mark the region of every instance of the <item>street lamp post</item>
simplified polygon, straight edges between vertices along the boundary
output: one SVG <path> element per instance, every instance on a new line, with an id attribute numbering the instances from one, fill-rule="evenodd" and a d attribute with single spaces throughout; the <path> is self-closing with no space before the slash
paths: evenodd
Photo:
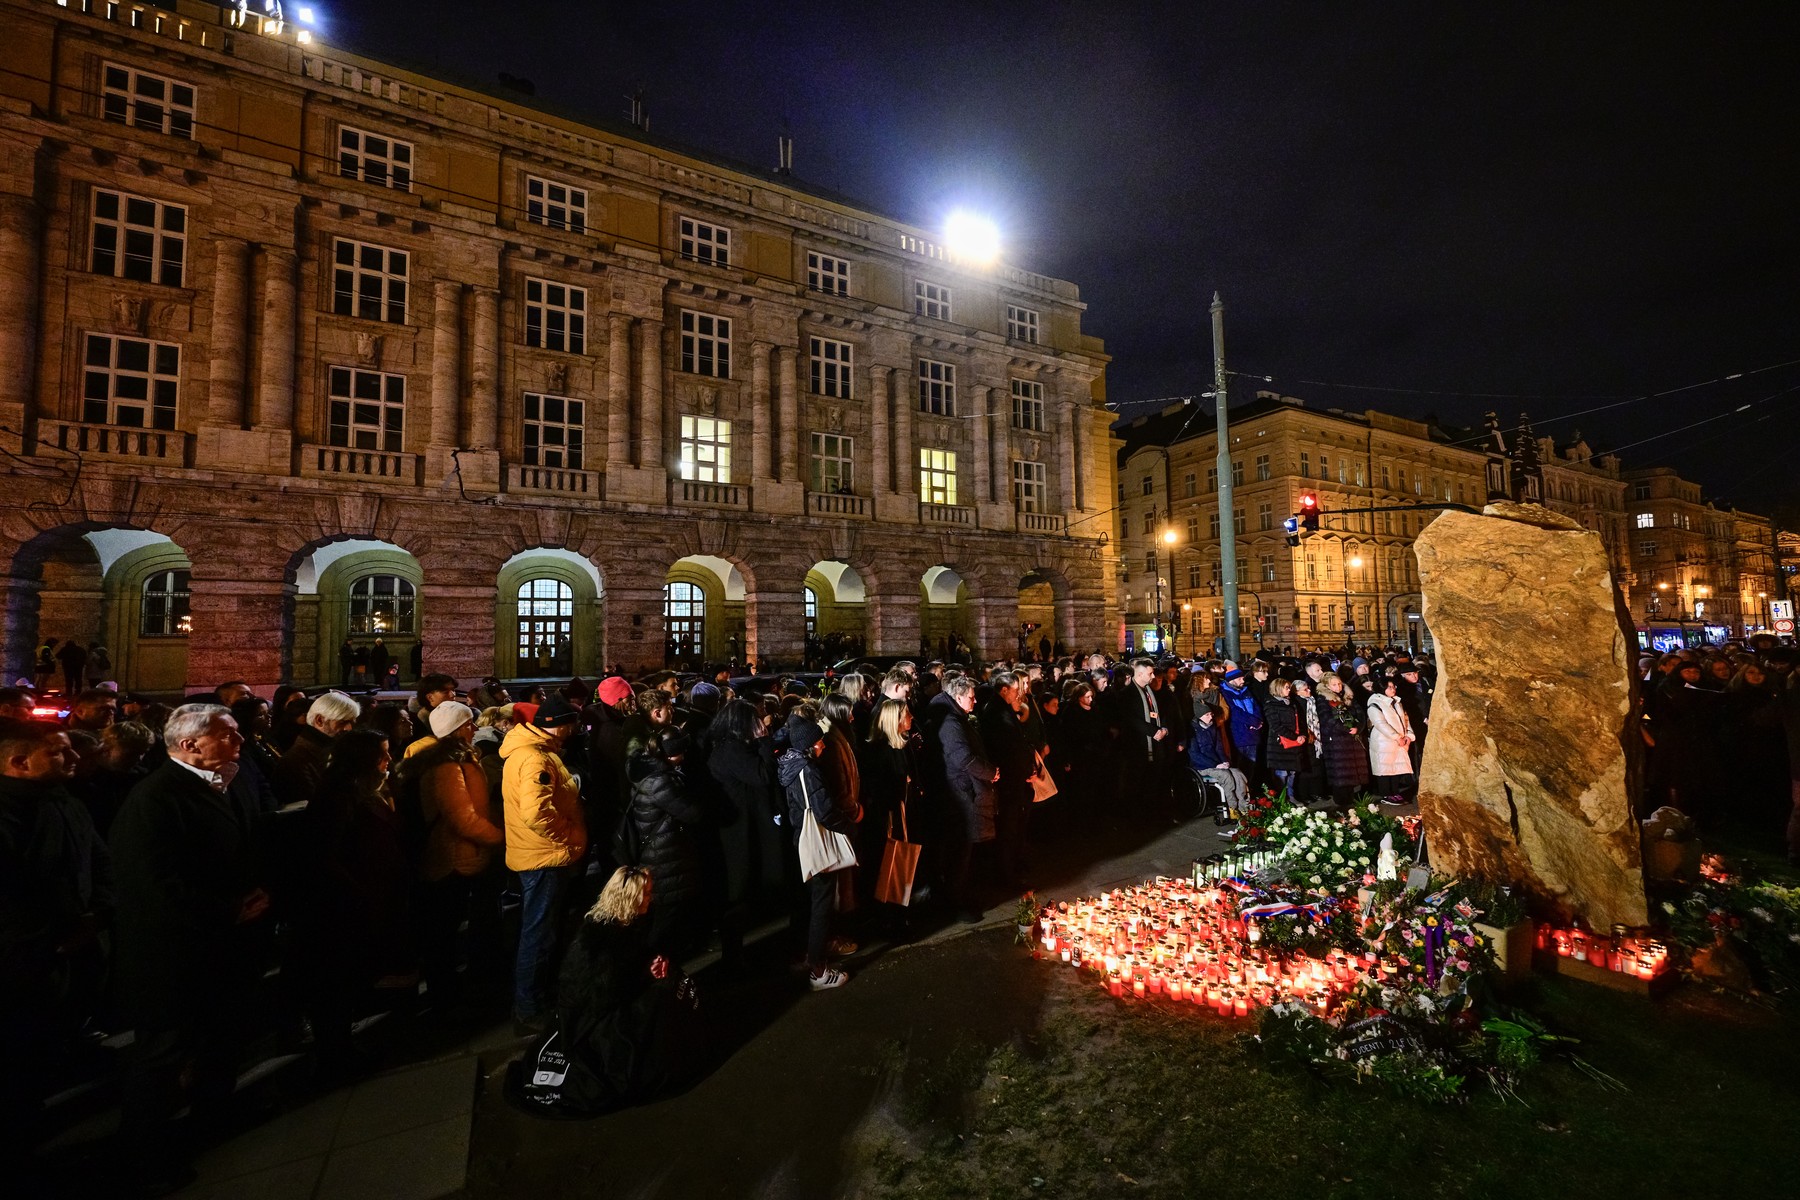
<path id="1" fill-rule="evenodd" d="M 1360 570 L 1364 563 L 1359 554 L 1347 559 L 1344 580 L 1346 649 L 1354 655 L 1354 635 L 1356 631 L 1351 600 L 1351 584 L 1350 569 Z"/>
<path id="2" fill-rule="evenodd" d="M 1162 539 L 1167 549 L 1167 559 L 1169 572 L 1170 602 L 1169 612 L 1171 633 L 1170 638 L 1170 650 L 1174 649 L 1177 643 L 1176 632 L 1180 627 L 1175 614 L 1177 601 L 1174 553 L 1177 540 L 1177 534 L 1171 523 L 1163 532 Z M 1170 518 L 1172 523 L 1173 512 L 1171 504 Z"/>

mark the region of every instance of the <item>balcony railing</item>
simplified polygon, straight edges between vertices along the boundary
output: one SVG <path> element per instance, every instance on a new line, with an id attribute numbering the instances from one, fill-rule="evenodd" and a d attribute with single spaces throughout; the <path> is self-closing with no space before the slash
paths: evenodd
<path id="1" fill-rule="evenodd" d="M 39 420 L 37 445 L 75 454 L 157 462 L 177 466 L 185 465 L 188 435 L 181 432 L 57 421 Z"/>
<path id="2" fill-rule="evenodd" d="M 601 494 L 601 477 L 599 473 L 569 468 L 555 468 L 516 463 L 506 466 L 505 487 L 508 492 L 535 493 L 598 500 Z"/>
<path id="3" fill-rule="evenodd" d="M 867 519 L 871 514 L 871 503 L 870 498 L 848 494 L 808 492 L 807 497 L 808 512 L 814 515 L 846 517 Z"/>
<path id="4" fill-rule="evenodd" d="M 968 507 L 920 502 L 920 519 L 922 523 L 945 525 L 974 526 L 974 508 Z"/>
<path id="5" fill-rule="evenodd" d="M 326 478 L 350 477 L 387 480 L 397 483 L 416 486 L 419 479 L 418 455 L 408 453 L 375 451 L 305 443 L 301 448 L 300 472 L 303 477 Z"/>
<path id="6" fill-rule="evenodd" d="M 1061 514 L 1052 514 L 1020 511 L 1017 515 L 1018 527 L 1019 532 L 1058 536 L 1065 532 L 1065 517 Z"/>
<path id="7" fill-rule="evenodd" d="M 747 509 L 749 504 L 750 489 L 736 485 L 679 479 L 671 481 L 672 499 L 678 503 L 718 508 Z"/>

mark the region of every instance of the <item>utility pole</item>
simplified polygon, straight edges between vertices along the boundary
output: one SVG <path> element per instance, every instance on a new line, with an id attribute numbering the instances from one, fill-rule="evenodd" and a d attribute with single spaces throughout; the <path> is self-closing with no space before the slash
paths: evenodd
<path id="1" fill-rule="evenodd" d="M 1214 386 L 1217 438 L 1217 467 L 1220 526 L 1221 568 L 1224 610 L 1223 657 L 1236 662 L 1241 650 L 1233 494 L 1232 457 L 1228 429 L 1227 381 L 1224 359 L 1223 317 L 1224 305 L 1216 290 L 1210 308 L 1214 357 Z"/>

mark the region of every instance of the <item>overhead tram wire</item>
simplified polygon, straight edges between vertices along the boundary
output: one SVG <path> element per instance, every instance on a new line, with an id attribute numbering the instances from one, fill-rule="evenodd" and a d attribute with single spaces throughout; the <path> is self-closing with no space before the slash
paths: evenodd
<path id="1" fill-rule="evenodd" d="M 1644 438 L 1609 449 L 1606 453 L 1615 455 L 1622 451 L 1741 414 L 1763 404 L 1769 403 L 1800 391 L 1800 383 L 1793 386 L 1738 406 L 1727 412 L 1718 414 Z"/>

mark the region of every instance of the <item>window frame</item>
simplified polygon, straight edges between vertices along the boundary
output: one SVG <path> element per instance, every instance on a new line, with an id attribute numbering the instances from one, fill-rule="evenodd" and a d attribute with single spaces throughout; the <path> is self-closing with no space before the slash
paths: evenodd
<path id="1" fill-rule="evenodd" d="M 82 367 L 82 424 L 171 432 L 176 431 L 180 399 L 181 345 L 174 343 L 127 335 L 89 331 L 84 334 Z M 144 347 L 144 362 L 142 368 L 122 361 L 124 348 Z M 137 413 L 141 419 L 136 423 L 116 419 L 124 412 Z M 97 346 L 106 345 L 105 362 L 94 362 Z M 142 397 L 132 394 L 141 379 Z M 121 392 L 120 381 L 127 381 L 127 387 Z"/>
<path id="2" fill-rule="evenodd" d="M 589 189 L 549 177 L 527 172 L 525 176 L 524 199 L 525 220 L 529 223 L 576 234 L 586 234 Z M 565 197 L 559 202 L 552 194 L 555 189 L 561 189 Z M 564 215 L 559 219 L 552 214 L 560 208 Z M 533 195 L 534 184 L 539 194 Z"/>
<path id="3" fill-rule="evenodd" d="M 410 284 L 411 251 L 335 235 L 332 239 L 331 270 L 333 301 L 332 311 L 335 315 L 389 324 L 406 325 L 411 295 Z M 379 315 L 366 315 L 363 309 L 368 300 L 364 288 L 372 281 L 379 290 L 374 301 Z M 368 266 L 364 260 L 367 251 L 376 251 L 383 257 L 380 266 Z M 341 261 L 342 247 L 352 248 L 350 263 Z M 400 271 L 393 270 L 394 256 L 401 259 Z M 393 298 L 397 284 L 399 299 Z"/>
<path id="4" fill-rule="evenodd" d="M 382 453 L 403 453 L 405 427 L 406 377 L 401 374 L 339 364 L 327 364 L 326 423 L 327 444 L 334 447 Z M 377 396 L 357 395 L 357 384 L 364 379 L 377 382 Z M 373 423 L 358 411 L 358 406 L 376 405 Z M 371 444 L 359 444 L 358 435 L 368 435 Z M 339 392 L 340 378 L 348 385 L 348 390 Z"/>
<path id="5" fill-rule="evenodd" d="M 521 409 L 521 455 L 524 465 L 554 469 L 585 470 L 585 399 L 529 390 L 523 393 Z M 551 416 L 553 405 L 560 406 L 560 416 Z M 557 440 L 546 439 L 546 434 L 557 434 Z"/>
<path id="6" fill-rule="evenodd" d="M 1256 456 L 1254 461 L 1255 477 L 1257 481 L 1267 481 L 1272 478 L 1271 457 L 1268 453 Z"/>
<path id="7" fill-rule="evenodd" d="M 811 393 L 815 395 L 846 400 L 854 399 L 854 347 L 852 343 L 815 335 L 809 335 L 808 344 L 810 369 L 809 382 Z"/>
<path id="8" fill-rule="evenodd" d="M 339 176 L 377 187 L 408 193 L 412 190 L 413 167 L 416 162 L 416 143 L 390 135 L 347 124 L 339 124 L 336 151 Z M 369 138 L 387 143 L 387 152 L 373 151 L 368 148 Z M 356 170 L 347 169 L 347 159 L 356 160 Z M 379 175 L 371 177 L 371 163 L 379 168 Z M 356 145 L 346 145 L 346 137 L 355 137 Z"/>
<path id="9" fill-rule="evenodd" d="M 1012 402 L 1012 427 L 1019 430 L 1042 433 L 1046 431 L 1046 411 L 1042 382 L 1012 377 L 1010 381 Z"/>
<path id="10" fill-rule="evenodd" d="M 956 364 L 939 360 L 921 357 L 917 361 L 917 387 L 919 411 L 924 414 L 952 418 L 957 415 Z"/>
<path id="11" fill-rule="evenodd" d="M 807 270 L 807 285 L 809 290 L 829 295 L 844 297 L 849 296 L 850 260 L 808 249 L 806 262 Z"/>
<path id="12" fill-rule="evenodd" d="M 89 247 L 88 266 L 90 273 L 160 286 L 180 288 L 184 286 L 188 235 L 188 207 L 125 191 L 98 187 L 92 189 L 89 210 Z M 151 206 L 149 224 L 133 219 L 132 204 Z M 133 237 L 149 239 L 149 254 L 133 253 Z M 142 278 L 128 270 L 133 261 L 147 261 L 148 267 Z M 110 217 L 102 215 L 101 207 L 107 197 L 115 203 L 115 214 Z M 166 226 L 170 214 L 179 214 L 179 229 L 171 231 Z M 113 246 L 102 250 L 102 231 L 109 232 Z M 110 267 L 102 267 L 99 261 L 102 253 L 111 257 Z M 174 279 L 167 278 L 172 259 Z"/>
<path id="13" fill-rule="evenodd" d="M 957 502 L 957 454 L 953 450 L 920 446 L 919 451 L 919 481 L 921 502 L 944 506 L 955 506 Z"/>
<path id="14" fill-rule="evenodd" d="M 682 309 L 679 313 L 679 369 L 684 373 L 719 379 L 731 379 L 731 349 L 732 319 L 694 309 Z"/>
<path id="15" fill-rule="evenodd" d="M 525 345 L 532 348 L 578 355 L 585 355 L 585 335 L 588 310 L 588 288 L 536 276 L 526 276 L 524 283 L 524 319 L 522 329 Z M 559 302 L 552 295 L 552 291 L 560 291 L 564 298 Z M 562 344 L 551 344 L 554 339 Z"/>
<path id="16" fill-rule="evenodd" d="M 105 60 L 101 70 L 100 113 L 102 120 L 193 141 L 197 118 L 197 85 L 183 80 L 138 68 L 124 63 Z M 140 94 L 138 83 L 152 81 L 162 85 L 163 93 L 159 100 Z M 154 105 L 161 117 L 153 124 L 147 123 L 138 112 L 140 105 L 147 108 Z M 124 73 L 124 85 L 115 85 L 113 72 Z M 186 102 L 177 100 L 177 90 L 186 92 Z M 118 115 L 114 115 L 116 101 Z"/>
<path id="17" fill-rule="evenodd" d="M 346 631 L 351 636 L 414 635 L 417 631 L 417 587 L 410 579 L 393 572 L 372 571 L 350 581 L 346 589 L 348 601 Z M 377 628 L 374 619 L 385 612 L 391 612 L 395 623 L 392 628 Z M 379 591 L 373 586 L 377 580 L 392 580 L 395 588 L 391 591 Z M 382 604 L 382 600 L 391 600 L 391 606 Z"/>
<path id="18" fill-rule="evenodd" d="M 682 259 L 724 268 L 731 266 L 731 228 L 681 214 L 677 221 L 678 250 Z"/>
<path id="19" fill-rule="evenodd" d="M 948 322 L 952 320 L 953 306 L 953 291 L 949 286 L 917 278 L 914 282 L 914 315 Z"/>
<path id="20" fill-rule="evenodd" d="M 1006 308 L 1007 335 L 1009 340 L 1017 341 L 1029 344 L 1040 344 L 1040 311 L 1019 305 L 1008 303 Z"/>
<path id="21" fill-rule="evenodd" d="M 1652 512 L 1642 512 L 1635 515 L 1635 528 L 1639 529 L 1656 528 L 1655 514 Z"/>
<path id="22" fill-rule="evenodd" d="M 810 434 L 811 455 L 810 476 L 811 491 L 818 494 L 855 495 L 854 436 L 828 431 L 817 431 Z M 832 464 L 833 470 L 827 471 L 825 467 Z"/>
<path id="23" fill-rule="evenodd" d="M 140 592 L 138 637 L 186 639 L 192 628 L 187 626 L 191 616 L 191 569 L 169 568 L 154 572 L 144 579 Z M 156 600 L 156 623 L 160 628 L 152 628 L 152 598 Z M 159 582 L 168 584 L 166 588 L 152 588 Z"/>
<path id="24" fill-rule="evenodd" d="M 1044 513 L 1049 511 L 1049 503 L 1046 465 L 1043 461 L 1015 459 L 1013 463 L 1013 497 L 1015 510 L 1022 513 Z"/>
<path id="25" fill-rule="evenodd" d="M 727 419 L 686 413 L 679 418 L 678 474 L 681 479 L 696 482 L 729 485 L 732 481 L 732 422 Z"/>

